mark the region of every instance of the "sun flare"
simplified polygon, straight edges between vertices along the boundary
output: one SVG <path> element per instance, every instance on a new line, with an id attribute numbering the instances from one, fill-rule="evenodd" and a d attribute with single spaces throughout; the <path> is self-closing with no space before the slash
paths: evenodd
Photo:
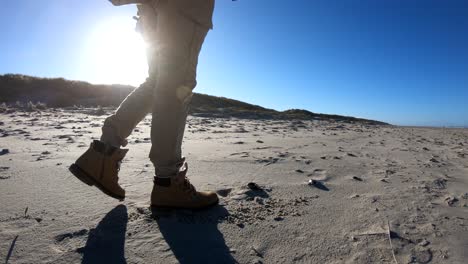
<path id="1" fill-rule="evenodd" d="M 87 65 L 91 65 L 91 69 L 86 70 L 91 70 L 92 82 L 97 83 L 138 85 L 144 81 L 147 75 L 147 65 L 145 51 L 145 44 L 141 36 L 134 30 L 135 26 L 135 21 L 127 17 L 115 17 L 107 19 L 96 25 L 89 36 L 85 56 L 87 59 Z"/>

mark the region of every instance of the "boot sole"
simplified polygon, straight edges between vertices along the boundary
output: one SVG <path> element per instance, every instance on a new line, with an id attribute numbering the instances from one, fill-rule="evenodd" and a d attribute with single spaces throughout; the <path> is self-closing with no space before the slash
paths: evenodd
<path id="1" fill-rule="evenodd" d="M 105 188 L 103 185 L 90 176 L 85 172 L 77 165 L 73 164 L 69 167 L 69 171 L 77 178 L 84 183 L 90 186 L 95 186 L 100 190 L 107 195 L 120 201 L 124 201 L 125 197 L 114 193 Z"/>
<path id="2" fill-rule="evenodd" d="M 217 201 L 211 204 L 207 205 L 203 207 L 190 208 L 190 207 L 177 206 L 153 205 L 149 206 L 153 209 L 168 210 L 175 210 L 179 209 L 182 210 L 186 210 L 199 211 L 211 208 L 219 204 L 219 198 Z"/>

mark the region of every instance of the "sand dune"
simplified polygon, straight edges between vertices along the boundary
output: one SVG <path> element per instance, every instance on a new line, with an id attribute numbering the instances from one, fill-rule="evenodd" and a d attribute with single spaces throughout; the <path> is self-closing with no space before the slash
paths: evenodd
<path id="1" fill-rule="evenodd" d="M 99 135 L 101 125 L 108 110 L 84 109 L 46 109 L 28 112 L 17 109 L 10 109 L 0 114 L 0 259 L 10 263 L 278 263 L 466 263 L 468 240 L 468 129 L 418 128 L 370 125 L 322 120 L 265 120 L 225 118 L 189 117 L 184 146 L 184 152 L 190 164 L 189 178 L 200 189 L 216 189 L 221 197 L 221 206 L 200 212 L 182 210 L 168 211 L 153 211 L 148 208 L 154 170 L 147 157 L 150 147 L 150 115 L 141 123 L 129 139 L 129 152 L 120 171 L 122 185 L 128 191 L 126 200 L 120 203 L 81 183 L 68 172 L 67 168 Z"/>

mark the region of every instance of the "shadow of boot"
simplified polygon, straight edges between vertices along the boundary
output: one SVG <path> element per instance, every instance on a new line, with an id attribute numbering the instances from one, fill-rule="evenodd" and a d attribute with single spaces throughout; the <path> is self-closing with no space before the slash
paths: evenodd
<path id="1" fill-rule="evenodd" d="M 95 229 L 91 229 L 87 239 L 86 245 L 83 249 L 83 256 L 82 263 L 88 264 L 93 263 L 108 263 L 119 264 L 126 263 L 124 252 L 125 239 L 126 231 L 126 227 L 128 220 L 127 208 L 123 205 L 119 205 L 109 212 L 99 223 Z"/>
<path id="2" fill-rule="evenodd" d="M 220 220 L 229 215 L 228 211 L 222 206 L 217 206 L 210 209 L 194 212 L 183 210 L 164 210 L 152 209 L 152 216 L 157 222 L 161 233 L 174 254 L 179 263 L 238 263 L 231 255 L 230 251 L 226 244 L 222 233 L 218 230 L 217 226 Z"/>

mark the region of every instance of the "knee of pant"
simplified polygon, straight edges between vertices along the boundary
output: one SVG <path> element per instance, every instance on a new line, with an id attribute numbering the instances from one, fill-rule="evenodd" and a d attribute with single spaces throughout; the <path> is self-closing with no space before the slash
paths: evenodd
<path id="1" fill-rule="evenodd" d="M 192 91 L 193 87 L 186 85 L 182 85 L 176 88 L 176 96 L 179 102 L 180 102 L 184 105 L 188 105 L 189 104 L 191 100 L 193 95 Z"/>
<path id="2" fill-rule="evenodd" d="M 193 95 L 192 90 L 193 86 L 189 84 L 181 84 L 174 87 L 165 87 L 161 89 L 157 89 L 154 93 L 154 98 L 157 103 L 161 103 L 183 105 L 188 105 L 190 102 Z"/>

